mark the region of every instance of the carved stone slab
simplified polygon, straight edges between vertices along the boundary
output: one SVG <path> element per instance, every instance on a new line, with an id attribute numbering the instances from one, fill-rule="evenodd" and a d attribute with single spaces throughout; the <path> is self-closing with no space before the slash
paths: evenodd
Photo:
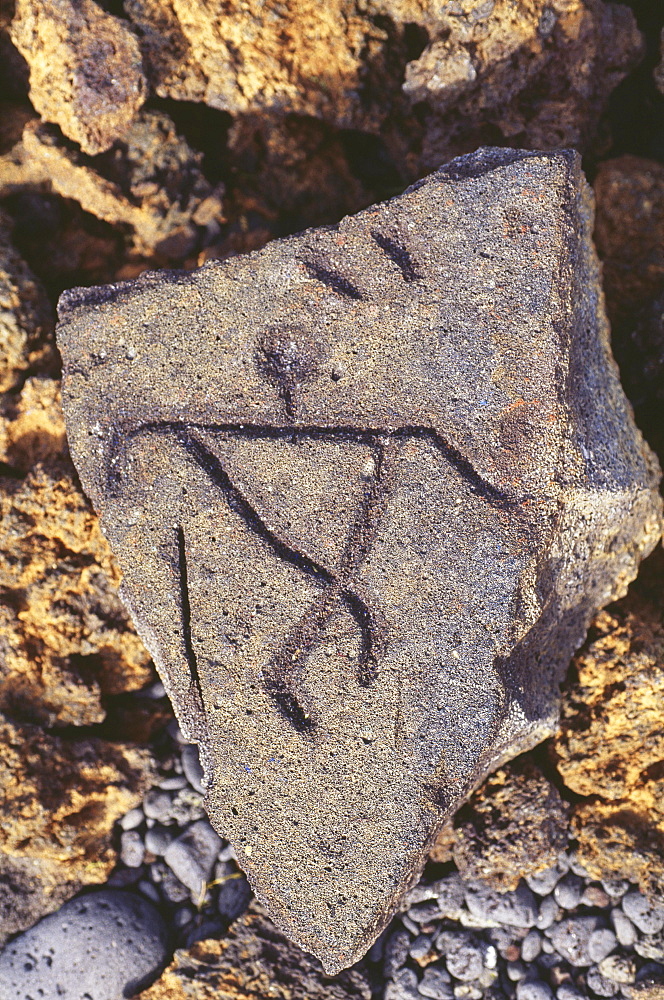
<path id="1" fill-rule="evenodd" d="M 65 364 L 64 399 L 71 454 L 124 572 L 124 598 L 162 675 L 186 734 L 200 743 L 208 783 L 207 806 L 216 829 L 232 841 L 257 894 L 278 924 L 333 971 L 351 964 L 369 947 L 415 876 L 440 823 L 488 770 L 549 734 L 556 721 L 558 682 L 595 609 L 620 594 L 660 535 L 659 469 L 633 424 L 609 351 L 596 260 L 589 238 L 592 220 L 576 154 L 483 150 L 447 165 L 397 198 L 330 227 L 278 241 L 249 256 L 208 263 L 195 273 L 151 273 L 129 283 L 69 291 L 61 300 L 59 343 Z"/>

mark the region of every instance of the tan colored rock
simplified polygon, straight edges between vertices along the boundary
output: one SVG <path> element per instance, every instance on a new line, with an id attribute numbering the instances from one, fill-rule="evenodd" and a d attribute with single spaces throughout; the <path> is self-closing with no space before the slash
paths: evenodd
<path id="1" fill-rule="evenodd" d="M 506 139 L 519 138 L 519 145 L 546 148 L 589 143 L 609 94 L 643 53 L 642 39 L 629 8 L 594 0 L 528 0 L 517 5 L 509 0 L 467 0 L 449 5 L 430 0 L 334 0 L 323 5 L 311 0 L 292 0 L 278 5 L 238 0 L 127 0 L 124 8 L 141 33 L 148 75 L 159 96 L 203 102 L 234 114 L 250 112 L 317 116 L 340 127 L 378 131 L 387 118 L 390 144 L 402 150 L 404 133 L 418 136 L 412 147 L 424 143 L 421 154 L 411 151 L 409 169 L 415 173 L 434 168 L 450 154 L 467 151 L 499 133 Z M 425 108 L 422 128 L 413 121 L 411 103 Z"/>
<path id="2" fill-rule="evenodd" d="M 64 141 L 56 128 L 32 121 L 24 129 L 22 141 L 0 159 L 0 194 L 10 194 L 29 188 L 48 190 L 79 203 L 85 211 L 130 233 L 134 250 L 147 255 L 158 253 L 166 257 L 182 258 L 215 233 L 222 218 L 222 185 L 213 188 L 201 173 L 202 154 L 194 152 L 176 130 L 168 115 L 143 111 L 124 133 L 123 139 L 107 157 L 99 157 L 93 164 Z"/>
<path id="3" fill-rule="evenodd" d="M 147 91 L 138 42 L 125 21 L 106 12 L 93 0 L 17 0 L 11 31 L 12 40 L 28 64 L 30 72 L 30 96 L 33 104 L 44 120 L 58 124 L 66 136 L 79 144 L 85 153 L 96 154 L 108 149 L 116 140 L 121 139 L 146 98 Z"/>
<path id="4" fill-rule="evenodd" d="M 444 156 L 466 149 L 469 141 L 479 143 L 492 129 L 523 147 L 547 149 L 568 145 L 578 148 L 589 145 L 609 94 L 643 54 L 643 42 L 633 14 L 626 6 L 594 0 L 529 0 L 516 4 L 508 0 L 485 3 L 465 0 L 442 13 L 428 47 L 406 69 L 404 90 L 413 102 L 425 102 L 433 112 L 426 122 L 421 167 L 434 168 Z"/>
<path id="5" fill-rule="evenodd" d="M 454 822 L 453 858 L 463 879 L 480 879 L 499 891 L 514 890 L 522 877 L 553 866 L 559 854 L 566 848 L 568 839 L 568 808 L 555 787 L 528 758 L 522 758 L 492 774 L 456 815 Z"/>
<path id="6" fill-rule="evenodd" d="M 332 977 L 323 972 L 318 962 L 279 933 L 258 904 L 254 902 L 243 916 L 234 923 L 225 938 L 199 941 L 189 949 L 177 951 L 171 964 L 151 987 L 140 993 L 140 1000 L 279 1000 L 370 1000 L 371 990 L 369 980 L 361 968 L 355 968 Z"/>
<path id="7" fill-rule="evenodd" d="M 660 589 L 657 605 L 643 599 L 637 592 L 597 616 L 591 632 L 591 640 L 573 661 L 579 680 L 565 691 L 560 735 L 554 740 L 558 771 L 569 790 L 587 799 L 573 810 L 573 831 L 579 842 L 580 858 L 594 876 L 628 878 L 638 883 L 644 892 L 661 895 L 664 872 L 664 736 L 661 722 L 662 704 L 664 700 L 664 624 Z M 661 549 L 654 559 L 660 585 L 663 578 Z"/>
<path id="8" fill-rule="evenodd" d="M 43 340 L 50 334 L 53 325 L 52 310 L 43 290 L 25 262 L 13 247 L 10 241 L 11 222 L 5 215 L 0 214 L 0 394 L 17 386 L 36 357 Z"/>
<path id="9" fill-rule="evenodd" d="M 376 123 L 375 111 L 362 109 L 358 93 L 365 63 L 372 48 L 380 50 L 386 42 L 386 33 L 359 13 L 353 0 L 333 0 L 322 5 L 316 0 L 287 0 L 283 3 L 266 5 L 260 0 L 233 0 L 223 3 L 211 0 L 126 0 L 125 11 L 140 30 L 148 75 L 158 95 L 203 103 L 232 113 L 269 110 L 320 116 L 341 125 L 358 127 Z"/>
<path id="10" fill-rule="evenodd" d="M 25 926 L 44 913 L 56 908 L 62 900 L 64 889 L 70 896 L 83 885 L 104 882 L 114 864 L 116 856 L 111 843 L 113 822 L 138 803 L 152 776 L 149 754 L 119 743 L 110 744 L 98 739 L 71 740 L 47 734 L 37 726 L 15 723 L 0 715 L 0 868 L 4 877 L 0 903 L 1 935 L 18 930 L 17 921 Z M 33 898 L 26 907 L 20 899 L 26 888 L 32 888 Z M 13 879 L 19 900 L 11 905 L 12 892 L 6 886 Z"/>
<path id="11" fill-rule="evenodd" d="M 0 591 L 4 597 L 0 606 L 0 710 L 49 725 L 58 724 L 89 725 L 104 719 L 101 696 L 141 688 L 152 676 L 149 656 L 135 633 L 117 596 L 120 574 L 93 512 L 78 488 L 69 460 L 64 456 L 46 466 L 36 465 L 24 479 L 4 479 L 0 491 Z M 7 434 L 25 462 L 31 454 L 44 454 L 62 442 L 62 419 L 55 387 L 47 381 L 40 397 L 37 384 L 28 385 L 29 404 L 19 405 L 19 416 Z"/>
<path id="12" fill-rule="evenodd" d="M 609 317 L 614 327 L 632 326 L 637 312 L 664 290 L 664 166 L 654 161 L 629 155 L 601 163 L 594 184 L 596 203 L 595 243 L 603 265 L 604 286 Z"/>

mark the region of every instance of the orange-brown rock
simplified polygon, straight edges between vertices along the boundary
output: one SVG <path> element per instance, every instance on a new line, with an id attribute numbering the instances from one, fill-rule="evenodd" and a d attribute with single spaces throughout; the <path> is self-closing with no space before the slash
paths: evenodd
<path id="1" fill-rule="evenodd" d="M 463 878 L 481 880 L 499 891 L 514 890 L 521 878 L 554 865 L 559 854 L 567 846 L 568 808 L 555 787 L 528 757 L 523 757 L 492 774 L 455 816 L 452 856 Z"/>
<path id="2" fill-rule="evenodd" d="M 0 193 L 12 193 L 28 188 L 53 191 L 63 197 L 78 202 L 85 211 L 98 218 L 127 230 L 131 234 L 134 250 L 143 254 L 159 253 L 163 256 L 181 258 L 194 249 L 210 228 L 215 232 L 222 217 L 221 195 L 224 187 L 210 185 L 200 170 L 202 155 L 193 152 L 184 139 L 178 135 L 170 118 L 163 113 L 142 112 L 124 132 L 122 141 L 106 154 L 91 161 L 65 142 L 56 127 L 30 121 L 24 130 L 22 141 L 0 160 Z"/>
<path id="3" fill-rule="evenodd" d="M 10 243 L 10 219 L 2 213 L 0 219 L 0 394 L 18 386 L 35 359 L 41 343 L 52 329 L 52 311 L 44 292 L 25 262 Z"/>
<path id="4" fill-rule="evenodd" d="M 57 123 L 65 135 L 79 144 L 85 153 L 94 154 L 104 151 L 122 136 L 146 98 L 147 92 L 138 42 L 125 21 L 108 13 L 92 0 L 17 0 L 11 32 L 12 40 L 28 64 L 30 73 L 30 96 L 33 104 L 44 120 Z"/>
<path id="5" fill-rule="evenodd" d="M 140 994 L 140 1000 L 265 1000 L 268 996 L 272 1000 L 369 1000 L 371 993 L 369 981 L 359 966 L 332 977 L 325 974 L 318 962 L 278 932 L 255 901 L 243 916 L 234 923 L 225 938 L 200 941 L 187 950 L 177 951 L 172 963 L 152 986 Z"/>
<path id="6" fill-rule="evenodd" d="M 588 143 L 610 92 L 640 58 L 644 45 L 629 8 L 594 0 L 530 0 L 516 5 L 509 0 L 465 0 L 449 5 L 430 0 L 334 0 L 321 6 L 313 0 L 293 0 L 277 5 L 260 2 L 193 0 L 125 0 L 125 11 L 139 30 L 149 78 L 159 96 L 206 103 L 234 114 L 251 112 L 316 116 L 341 127 L 378 131 L 388 118 L 390 142 L 401 149 L 405 132 L 417 135 L 409 156 L 409 169 L 418 173 L 438 166 L 445 157 L 496 139 L 496 133 L 523 146 L 545 148 Z"/>
<path id="7" fill-rule="evenodd" d="M 664 876 L 664 733 L 662 729 L 662 705 L 664 698 L 664 622 L 661 607 L 661 589 L 658 606 L 645 599 L 637 592 L 597 616 L 589 641 L 573 662 L 579 678 L 565 693 L 560 733 L 554 743 L 559 773 L 569 790 L 585 799 L 574 807 L 572 826 L 579 843 L 579 856 L 593 876 L 628 878 L 638 883 L 644 892 L 661 895 Z M 661 552 L 655 558 L 655 565 L 662 564 Z"/>
<path id="8" fill-rule="evenodd" d="M 504 0 L 486 4 L 478 0 L 463 0 L 439 14 L 437 24 L 426 23 L 433 38 L 418 59 L 407 66 L 403 88 L 414 103 L 423 102 L 434 112 L 426 121 L 421 167 L 430 169 L 451 152 L 465 151 L 499 132 L 503 139 L 520 146 L 546 149 L 567 145 L 583 148 L 591 142 L 609 94 L 643 54 L 643 42 L 632 13 L 626 6 L 593 0 L 528 0 L 517 4 Z M 440 5 L 431 3 L 426 8 L 440 11 Z"/>
<path id="9" fill-rule="evenodd" d="M 150 754 L 119 743 L 110 744 L 98 739 L 71 740 L 45 733 L 37 726 L 14 723 L 0 715 L 0 806 L 3 819 L 0 828 L 0 936 L 20 929 L 16 922 L 25 926 L 44 913 L 56 908 L 65 893 L 70 896 L 83 885 L 104 882 L 115 862 L 115 852 L 111 844 L 111 833 L 114 822 L 139 801 L 151 778 Z M 24 898 L 31 890 L 33 898 L 27 902 Z"/>
<path id="10" fill-rule="evenodd" d="M 120 574 L 95 517 L 78 486 L 69 460 L 65 456 L 46 465 L 36 465 L 24 479 L 5 478 L 0 493 L 0 608 L 0 708 L 13 715 L 46 724 L 91 724 L 103 720 L 102 696 L 141 687 L 152 677 L 149 656 L 133 629 L 117 596 Z M 62 444 L 62 423 L 55 386 L 45 379 L 41 393 L 35 379 L 22 394 L 17 420 L 9 425 L 10 457 L 27 465 L 31 455 L 43 457 Z"/>
<path id="11" fill-rule="evenodd" d="M 664 290 L 664 166 L 654 161 L 629 155 L 601 163 L 594 184 L 596 204 L 595 242 L 603 264 L 604 284 L 609 317 L 613 325 L 619 327 L 632 325 L 638 311 Z"/>

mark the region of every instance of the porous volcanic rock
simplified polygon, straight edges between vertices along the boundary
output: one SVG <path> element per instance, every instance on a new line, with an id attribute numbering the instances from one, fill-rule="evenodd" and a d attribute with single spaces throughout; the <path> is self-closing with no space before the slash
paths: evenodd
<path id="1" fill-rule="evenodd" d="M 641 558 L 661 537 L 660 469 L 636 429 L 611 359 L 591 238 L 592 210 L 576 154 L 485 149 L 451 163 L 395 199 L 332 226 L 277 242 L 250 256 L 210 262 L 194 273 L 148 273 L 135 282 L 67 292 L 60 302 L 59 342 L 65 365 L 63 396 L 71 454 L 124 572 L 123 595 L 160 669 L 187 736 L 199 743 L 208 784 L 207 807 L 218 832 L 231 840 L 258 896 L 289 935 L 335 971 L 356 961 L 383 927 L 416 874 L 439 827 L 486 772 L 550 734 L 557 720 L 558 684 L 596 609 L 623 594 Z"/>
<path id="2" fill-rule="evenodd" d="M 462 877 L 468 880 L 479 880 L 500 891 L 514 890 L 523 877 L 554 866 L 559 854 L 566 849 L 568 841 L 568 807 L 553 784 L 547 779 L 532 761 L 526 757 L 495 771 L 455 816 L 452 855 Z"/>
<path id="3" fill-rule="evenodd" d="M 0 213 L 0 394 L 19 386 L 30 366 L 35 363 L 36 357 L 53 326 L 53 318 L 48 300 L 41 286 L 11 243 L 11 222 L 5 214 Z"/>
<path id="4" fill-rule="evenodd" d="M 117 138 L 121 138 L 148 95 L 138 40 L 125 21 L 108 13 L 93 0 L 16 0 L 16 8 L 10 36 L 29 67 L 31 101 L 44 120 L 58 124 L 67 137 L 77 142 L 85 153 L 96 154 L 109 148 Z"/>
<path id="5" fill-rule="evenodd" d="M 46 733 L 38 726 L 14 723 L 0 715 L 0 807 L 3 819 L 0 829 L 0 939 L 32 923 L 37 917 L 60 906 L 64 893 L 70 896 L 83 885 L 105 881 L 117 857 L 110 841 L 114 822 L 138 802 L 153 776 L 150 753 L 119 743 L 112 744 L 96 738 L 74 740 Z"/>
<path id="6" fill-rule="evenodd" d="M 664 880 L 664 739 L 660 720 L 664 695 L 664 619 L 661 608 L 661 589 L 664 578 L 664 554 L 659 550 L 652 558 L 658 588 L 651 597 L 644 597 L 637 586 L 625 600 L 600 613 L 592 624 L 589 640 L 573 662 L 577 680 L 565 690 L 560 731 L 554 742 L 557 767 L 569 790 L 586 799 L 573 807 L 572 825 L 582 863 L 596 878 L 627 878 L 638 883 L 643 892 L 662 900 Z"/>
<path id="7" fill-rule="evenodd" d="M 0 160 L 0 193 L 10 193 L 31 188 L 50 190 L 79 203 L 86 212 L 129 231 L 136 252 L 181 258 L 193 250 L 209 229 L 208 239 L 214 235 L 221 219 L 223 185 L 212 186 L 201 173 L 202 154 L 194 152 L 177 132 L 170 118 L 165 113 L 143 111 L 123 132 L 122 138 L 108 153 L 91 160 L 64 140 L 57 127 L 33 121 L 26 125 L 20 142 Z"/>
<path id="8" fill-rule="evenodd" d="M 498 130 L 505 139 L 540 149 L 591 142 L 609 94 L 643 55 L 643 41 L 630 8 L 597 0 L 529 0 L 515 5 L 511 0 L 463 0 L 447 5 L 434 0 L 331 0 L 322 6 L 314 0 L 289 0 L 276 6 L 253 0 L 222 3 L 200 0 L 125 0 L 124 9 L 139 32 L 151 85 L 159 96 L 201 102 L 236 115 L 258 113 L 269 122 L 269 115 L 305 115 L 318 117 L 337 126 L 384 133 L 392 147 L 403 154 L 404 135 L 413 140 L 405 159 L 413 173 L 436 167 L 445 157 L 470 150 Z"/>
<path id="9" fill-rule="evenodd" d="M 608 314 L 613 327 L 619 331 L 626 327 L 631 330 L 638 312 L 664 291 L 664 166 L 654 161 L 629 154 L 600 164 L 594 183 L 597 210 L 594 237 L 603 268 L 603 275 Z"/>
<path id="10" fill-rule="evenodd" d="M 432 38 L 418 59 L 407 65 L 403 89 L 413 103 L 428 107 L 419 169 L 433 169 L 449 153 L 465 151 L 471 135 L 476 143 L 495 129 L 507 140 L 531 148 L 549 149 L 567 145 L 586 149 L 592 142 L 609 94 L 642 57 L 645 48 L 633 14 L 626 5 L 590 0 L 529 0 L 515 5 L 508 0 L 485 3 L 478 0 L 463 0 L 452 5 L 427 4 L 427 9 L 447 10 L 434 27 L 427 25 Z"/>
<path id="11" fill-rule="evenodd" d="M 190 948 L 177 951 L 171 964 L 151 987 L 140 994 L 140 1000 L 262 1000 L 266 997 L 276 1000 L 371 1000 L 370 984 L 361 967 L 331 977 L 324 974 L 319 964 L 278 932 L 259 905 L 253 902 L 245 914 L 235 922 L 223 938 L 199 941 Z"/>

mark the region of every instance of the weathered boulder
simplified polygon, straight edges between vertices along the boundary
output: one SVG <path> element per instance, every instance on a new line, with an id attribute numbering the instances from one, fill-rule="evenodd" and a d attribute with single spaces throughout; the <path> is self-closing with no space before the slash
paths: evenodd
<path id="1" fill-rule="evenodd" d="M 624 592 L 641 556 L 661 537 L 660 469 L 635 428 L 610 355 L 595 255 L 590 240 L 592 213 L 577 154 L 485 149 L 450 163 L 397 198 L 326 229 L 305 232 L 245 257 L 210 262 L 194 273 L 148 273 L 136 281 L 68 292 L 61 298 L 59 340 L 65 366 L 63 397 L 71 453 L 124 573 L 124 597 L 163 677 L 186 734 L 199 743 L 208 783 L 207 807 L 217 830 L 232 841 L 257 894 L 279 926 L 333 971 L 352 964 L 384 926 L 421 866 L 435 832 L 485 773 L 552 732 L 558 713 L 558 685 L 595 609 Z"/>

